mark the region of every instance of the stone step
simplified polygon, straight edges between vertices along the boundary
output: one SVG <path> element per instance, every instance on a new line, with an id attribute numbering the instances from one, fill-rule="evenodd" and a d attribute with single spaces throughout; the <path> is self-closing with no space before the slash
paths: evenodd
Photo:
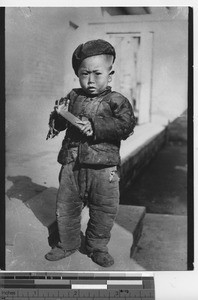
<path id="1" fill-rule="evenodd" d="M 49 262 L 43 257 L 50 249 L 48 242 L 48 228 L 55 222 L 55 215 L 56 197 L 57 189 L 53 188 L 49 188 L 24 203 L 16 198 L 6 199 L 6 270 L 17 270 L 24 271 L 28 270 L 43 271 L 83 270 L 106 270 L 92 262 L 85 254 L 78 252 L 69 257 L 57 262 Z M 144 269 L 131 258 L 140 236 L 145 212 L 145 208 L 126 206 L 121 206 L 115 224 L 112 230 L 111 237 L 108 247 L 115 260 L 115 264 L 107 270 L 143 270 Z M 89 216 L 89 212 L 87 208 L 83 209 L 81 225 L 82 234 L 84 234 Z"/>
<path id="2" fill-rule="evenodd" d="M 155 214 L 147 213 L 144 219 L 144 224 L 143 233 L 138 245 L 137 250 L 133 257 L 137 262 L 147 270 L 154 271 L 186 271 L 188 267 L 188 238 L 187 240 L 188 232 L 188 217 L 180 215 Z"/>
<path id="3" fill-rule="evenodd" d="M 130 252 L 130 256 L 132 257 L 134 253 L 142 233 L 143 227 L 144 218 L 146 213 L 146 208 L 141 206 L 121 205 L 120 204 L 119 211 L 119 212 L 116 219 L 116 223 L 125 228 L 129 233 L 130 231 L 133 237 L 133 243 Z"/>

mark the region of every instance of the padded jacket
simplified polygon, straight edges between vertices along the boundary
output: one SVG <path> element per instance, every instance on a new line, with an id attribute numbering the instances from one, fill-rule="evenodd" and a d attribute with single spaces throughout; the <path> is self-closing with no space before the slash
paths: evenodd
<path id="1" fill-rule="evenodd" d="M 92 124 L 94 134 L 92 137 L 88 137 L 80 132 L 80 130 L 68 122 L 61 116 L 57 114 L 55 121 L 55 129 L 59 131 L 67 129 L 58 158 L 58 162 L 61 164 L 67 164 L 71 158 L 68 154 L 68 150 L 73 149 L 77 149 L 77 158 L 80 164 L 93 165 L 114 166 L 120 164 L 120 156 L 119 152 L 120 148 L 121 140 L 125 140 L 128 136 L 132 134 L 136 123 L 132 107 L 129 101 L 124 96 L 117 92 L 111 91 L 111 87 L 107 87 L 107 89 L 98 95 L 87 95 L 81 88 L 72 90 L 67 96 L 70 101 L 68 110 L 73 114 L 81 119 L 85 118 L 89 119 Z"/>

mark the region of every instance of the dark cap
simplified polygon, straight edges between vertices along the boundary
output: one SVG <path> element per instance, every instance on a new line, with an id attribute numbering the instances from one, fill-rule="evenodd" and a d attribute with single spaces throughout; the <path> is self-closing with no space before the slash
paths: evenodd
<path id="1" fill-rule="evenodd" d="M 72 57 L 72 65 L 76 75 L 78 76 L 78 70 L 82 61 L 86 58 L 89 57 L 93 56 L 106 54 L 108 55 L 112 55 L 113 57 L 113 62 L 114 62 L 116 55 L 114 47 L 108 42 L 104 40 L 100 39 L 96 40 L 93 40 L 89 41 L 84 44 L 80 44 L 75 50 Z"/>

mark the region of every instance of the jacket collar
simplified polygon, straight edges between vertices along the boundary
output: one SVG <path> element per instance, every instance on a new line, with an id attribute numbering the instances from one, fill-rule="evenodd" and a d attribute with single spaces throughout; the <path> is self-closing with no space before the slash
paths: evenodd
<path id="1" fill-rule="evenodd" d="M 79 91 L 79 95 L 81 95 L 85 96 L 89 98 L 92 98 L 104 96 L 109 93 L 111 92 L 111 87 L 109 86 L 107 86 L 105 90 L 100 93 L 95 95 L 91 95 L 84 92 L 83 89 L 80 88 Z"/>

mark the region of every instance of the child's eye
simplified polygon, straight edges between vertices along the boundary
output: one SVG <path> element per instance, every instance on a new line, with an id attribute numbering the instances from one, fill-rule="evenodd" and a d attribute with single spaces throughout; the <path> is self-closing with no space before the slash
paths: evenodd
<path id="1" fill-rule="evenodd" d="M 89 74 L 85 72 L 82 72 L 81 75 L 83 76 L 87 76 Z"/>
<path id="2" fill-rule="evenodd" d="M 98 75 L 101 75 L 103 73 L 98 72 L 94 74 Z"/>

